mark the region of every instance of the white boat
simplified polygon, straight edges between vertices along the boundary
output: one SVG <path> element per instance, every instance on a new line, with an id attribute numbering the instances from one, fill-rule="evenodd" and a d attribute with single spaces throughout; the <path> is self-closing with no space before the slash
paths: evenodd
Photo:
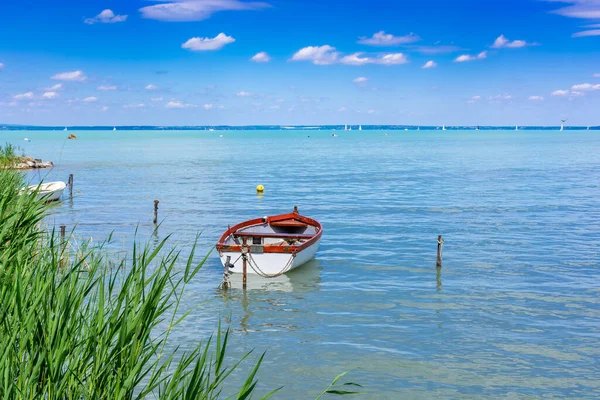
<path id="1" fill-rule="evenodd" d="M 59 181 L 55 181 L 57 182 L 42 183 L 38 185 L 33 185 L 28 187 L 28 189 L 31 193 L 37 191 L 37 197 L 45 200 L 49 202 L 59 200 L 63 192 L 67 185 L 65 182 Z"/>
<path id="2" fill-rule="evenodd" d="M 29 142 L 31 142 L 31 139 L 30 139 L 26 137 L 25 136 L 24 141 Z"/>
<path id="3" fill-rule="evenodd" d="M 345 125 L 344 131 L 348 131 L 348 127 L 349 126 Z"/>
<path id="4" fill-rule="evenodd" d="M 63 130 L 63 131 L 67 131 L 68 130 L 66 126 Z"/>
<path id="5" fill-rule="evenodd" d="M 263 277 L 272 278 L 286 273 L 306 263 L 314 258 L 322 235 L 323 229 L 319 222 L 299 214 L 295 206 L 292 213 L 254 219 L 243 222 L 227 229 L 219 239 L 216 248 L 219 253 L 221 261 L 224 266 L 228 265 L 231 273 L 243 273 L 244 253 L 246 256 L 246 274 L 255 274 Z"/>
<path id="6" fill-rule="evenodd" d="M 113 127 L 113 131 L 116 131 L 117 130 L 116 127 Z"/>
<path id="7" fill-rule="evenodd" d="M 515 131 L 518 131 L 519 129 L 519 128 L 517 125 L 515 128 Z"/>
<path id="8" fill-rule="evenodd" d="M 362 125 L 359 125 L 359 129 L 357 130 L 362 131 Z"/>
<path id="9" fill-rule="evenodd" d="M 446 127 L 447 126 L 443 125 L 442 130 L 445 131 L 446 131 Z"/>
<path id="10" fill-rule="evenodd" d="M 568 120 L 564 119 L 566 120 L 561 120 L 561 124 L 560 131 L 564 131 L 564 123 Z"/>

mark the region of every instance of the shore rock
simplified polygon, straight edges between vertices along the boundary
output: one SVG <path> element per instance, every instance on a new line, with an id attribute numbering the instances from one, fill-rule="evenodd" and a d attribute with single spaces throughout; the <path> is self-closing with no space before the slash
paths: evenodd
<path id="1" fill-rule="evenodd" d="M 50 168 L 54 166 L 54 165 L 52 161 L 48 161 L 44 162 L 43 160 L 39 159 L 26 159 L 14 165 L 13 169 L 29 169 Z"/>

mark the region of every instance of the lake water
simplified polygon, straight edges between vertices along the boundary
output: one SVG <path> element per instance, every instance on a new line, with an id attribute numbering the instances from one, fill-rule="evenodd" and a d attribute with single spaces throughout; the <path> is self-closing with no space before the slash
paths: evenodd
<path id="1" fill-rule="evenodd" d="M 74 173 L 74 198 L 59 205 L 50 221 L 76 228 L 76 236 L 100 241 L 111 233 L 128 249 L 137 227 L 139 240 L 152 240 L 153 200 L 160 199 L 158 237 L 174 234 L 169 242 L 187 252 L 200 231 L 200 253 L 206 253 L 229 224 L 264 215 L 284 213 L 298 205 L 300 212 L 320 221 L 325 229 L 316 261 L 271 282 L 251 276 L 247 293 L 235 288 L 226 295 L 217 290 L 223 272 L 216 251 L 188 289 L 182 307 L 195 310 L 177 332 L 173 342 L 189 348 L 213 333 L 221 316 L 234 332 L 229 346 L 233 357 L 251 349 L 268 354 L 260 373 L 261 389 L 286 386 L 277 398 L 310 400 L 340 372 L 353 369 L 348 378 L 365 386 L 366 398 L 389 399 L 600 398 L 600 136 L 597 132 L 573 131 L 470 132 L 384 131 L 342 132 L 336 138 L 326 131 L 182 131 L 74 132 L 79 139 L 66 141 L 67 132 L 1 132 L 0 139 L 21 145 L 27 154 L 57 163 L 53 170 L 29 173 L 31 179 L 64 180 Z M 435 270 L 437 234 L 445 238 L 443 269 Z M 257 183 L 266 186 L 262 197 L 254 191 Z"/>

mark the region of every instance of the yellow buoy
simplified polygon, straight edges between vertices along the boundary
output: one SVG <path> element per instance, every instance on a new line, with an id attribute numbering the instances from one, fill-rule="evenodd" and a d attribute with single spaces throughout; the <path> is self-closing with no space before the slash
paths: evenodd
<path id="1" fill-rule="evenodd" d="M 263 193 L 264 191 L 264 186 L 262 185 L 257 185 L 256 190 L 259 193 Z"/>

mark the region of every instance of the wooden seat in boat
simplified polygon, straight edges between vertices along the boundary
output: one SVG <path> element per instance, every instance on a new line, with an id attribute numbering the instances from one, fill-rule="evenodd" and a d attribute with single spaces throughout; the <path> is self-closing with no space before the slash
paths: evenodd
<path id="1" fill-rule="evenodd" d="M 308 234 L 286 233 L 278 233 L 274 232 L 264 233 L 252 232 L 242 231 L 238 231 L 233 234 L 234 237 L 246 237 L 269 238 L 294 239 L 309 239 L 315 236 L 315 234 Z"/>

